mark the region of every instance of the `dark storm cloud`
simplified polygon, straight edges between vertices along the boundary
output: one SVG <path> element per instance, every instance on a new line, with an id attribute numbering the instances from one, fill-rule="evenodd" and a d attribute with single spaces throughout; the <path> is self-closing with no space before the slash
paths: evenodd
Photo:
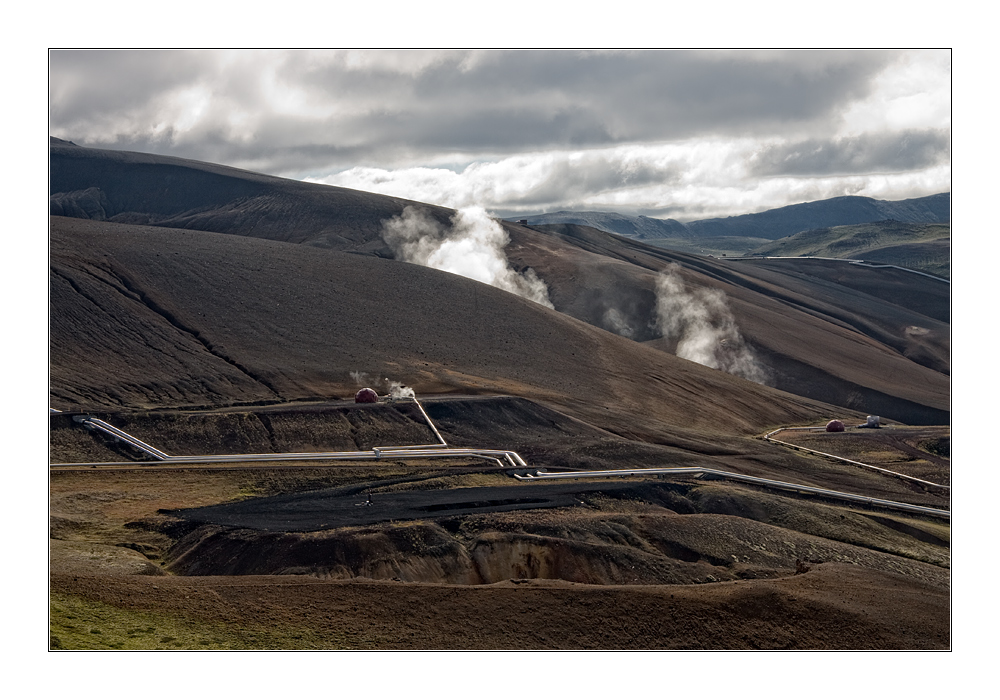
<path id="1" fill-rule="evenodd" d="M 52 134 L 94 145 L 158 152 L 282 172 L 412 163 L 421 158 L 487 154 L 674 140 L 699 135 L 762 135 L 779 128 L 790 133 L 834 122 L 844 103 L 866 95 L 873 77 L 896 56 L 889 52 L 819 52 L 737 53 L 670 51 L 610 52 L 536 51 L 354 54 L 186 52 L 56 52 L 51 53 Z M 208 103 L 187 111 L 176 94 L 197 88 Z M 298 91 L 311 103 L 299 109 L 288 98 Z M 233 122 L 233 111 L 252 115 L 245 123 Z M 171 123 L 170 106 L 178 112 Z"/>
<path id="2" fill-rule="evenodd" d="M 61 124 L 90 119 L 101 120 L 103 115 L 119 113 L 123 111 L 143 107 L 156 95 L 198 79 L 205 74 L 206 54 L 193 51 L 89 51 L 59 50 L 50 53 L 50 114 L 53 124 Z"/>
<path id="3" fill-rule="evenodd" d="M 369 100 L 376 94 L 399 94 L 402 99 L 382 101 L 380 109 L 365 115 L 378 125 L 377 134 L 392 141 L 417 141 L 434 148 L 479 149 L 506 152 L 529 147 L 599 146 L 631 141 L 670 140 L 711 132 L 747 134 L 788 123 L 829 119 L 839 105 L 866 92 L 869 80 L 893 57 L 888 53 L 795 52 L 773 56 L 659 51 L 617 53 L 552 51 L 488 52 L 463 65 L 470 58 L 460 52 L 426 68 L 412 79 L 377 69 L 348 74 L 333 66 L 301 77 L 314 87 Z"/>
<path id="4" fill-rule="evenodd" d="M 875 133 L 831 140 L 810 139 L 774 146 L 758 152 L 750 161 L 751 173 L 760 176 L 813 176 L 859 174 L 916 170 L 947 162 L 950 154 L 949 135 L 946 130 L 910 130 L 896 133 Z"/>

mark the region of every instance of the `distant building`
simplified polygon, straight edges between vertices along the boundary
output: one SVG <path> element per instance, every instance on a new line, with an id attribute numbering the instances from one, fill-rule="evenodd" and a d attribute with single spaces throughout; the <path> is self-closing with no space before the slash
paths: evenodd
<path id="1" fill-rule="evenodd" d="M 364 388 L 357 392 L 355 399 L 356 403 L 378 403 L 378 395 L 372 388 Z"/>

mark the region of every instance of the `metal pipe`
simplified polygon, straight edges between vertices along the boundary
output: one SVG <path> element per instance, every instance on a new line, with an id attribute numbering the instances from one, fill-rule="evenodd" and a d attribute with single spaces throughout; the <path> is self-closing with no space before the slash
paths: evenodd
<path id="1" fill-rule="evenodd" d="M 708 468 L 690 467 L 660 468 L 626 470 L 585 471 L 549 473 L 522 476 L 515 474 L 515 478 L 524 481 L 533 481 L 555 479 L 575 479 L 592 477 L 637 476 L 660 474 L 682 475 L 687 474 L 711 474 L 722 478 L 790 491 L 802 492 L 816 495 L 927 515 L 946 519 L 950 519 L 950 511 L 875 498 L 792 483 L 760 478 Z"/>
<path id="2" fill-rule="evenodd" d="M 775 439 L 771 437 L 773 435 L 784 430 L 813 430 L 816 428 L 781 428 L 765 435 L 765 439 L 773 443 L 782 445 L 814 454 L 830 458 L 854 465 L 866 468 L 907 480 L 938 488 L 950 490 L 950 486 L 931 482 L 904 474 L 860 462 L 846 458 L 814 450 Z"/>
<path id="3" fill-rule="evenodd" d="M 447 446 L 446 442 L 440 434 L 420 403 L 414 395 L 412 399 L 417 406 L 427 423 L 437 438 L 441 445 Z"/>
<path id="4" fill-rule="evenodd" d="M 406 449 L 412 450 L 419 449 L 423 449 L 440 448 L 442 444 L 438 443 L 433 444 L 419 445 L 384 446 L 380 446 L 372 448 L 375 451 L 380 451 Z"/>
<path id="5" fill-rule="evenodd" d="M 528 467 L 527 463 L 517 453 L 512 451 L 449 447 L 445 443 L 428 445 L 377 447 L 369 451 L 351 451 L 296 453 L 269 453 L 214 455 L 180 455 L 170 456 L 108 423 L 91 416 L 76 416 L 75 421 L 95 428 L 122 440 L 160 461 L 175 464 L 199 464 L 267 461 L 318 461 L 392 459 L 473 457 L 503 464 L 500 460 L 505 460 L 513 467 Z M 437 435 L 441 437 L 428 417 L 428 423 Z M 414 399 L 422 413 L 426 415 L 419 403 Z M 56 464 L 51 466 L 71 466 Z"/>
<path id="6" fill-rule="evenodd" d="M 878 269 L 879 268 L 892 268 L 907 272 L 924 276 L 950 285 L 950 280 L 921 271 L 889 264 L 873 263 L 858 259 L 835 258 L 816 256 L 763 256 L 757 257 L 751 256 L 728 257 L 727 260 L 816 260 L 842 262 L 853 265 Z"/>
<path id="7" fill-rule="evenodd" d="M 75 420 L 85 425 L 91 426 L 99 430 L 122 440 L 146 454 L 159 460 L 164 460 L 169 459 L 169 455 L 134 437 L 110 424 L 91 416 L 75 417 Z"/>

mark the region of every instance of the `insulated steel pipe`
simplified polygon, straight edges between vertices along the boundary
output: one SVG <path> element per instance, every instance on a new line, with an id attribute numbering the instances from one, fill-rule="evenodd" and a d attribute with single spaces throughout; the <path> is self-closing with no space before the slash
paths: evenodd
<path id="1" fill-rule="evenodd" d="M 851 465 L 858 466 L 921 484 L 943 489 L 950 490 L 950 486 L 927 481 L 922 479 L 861 462 L 785 442 L 772 438 L 774 434 L 787 430 L 826 430 L 823 428 L 799 427 L 780 428 L 765 435 L 764 439 L 770 442 L 825 457 L 834 459 Z"/>
<path id="2" fill-rule="evenodd" d="M 481 450 L 449 447 L 416 397 L 412 395 L 413 400 L 427 424 L 439 442 L 435 444 L 404 446 L 376 447 L 369 451 L 303 453 L 274 453 L 231 455 L 205 455 L 171 456 L 111 425 L 91 416 L 75 416 L 75 421 L 103 432 L 123 441 L 157 460 L 180 464 L 255 461 L 350 460 L 425 458 L 430 457 L 475 457 L 503 464 L 500 460 L 505 459 L 512 467 L 527 467 L 526 462 L 515 452 L 496 450 Z M 50 413 L 58 411 L 50 408 Z"/>
<path id="3" fill-rule="evenodd" d="M 440 434 L 420 403 L 414 395 L 412 399 L 417 406 L 425 420 L 442 446 L 447 446 L 446 442 Z"/>
<path id="4" fill-rule="evenodd" d="M 89 416 L 75 416 L 74 420 L 86 426 L 92 427 L 123 441 L 139 450 L 145 454 L 159 460 L 165 460 L 170 458 L 167 454 L 128 434 L 121 430 L 99 419 Z"/>
<path id="5" fill-rule="evenodd" d="M 514 451 L 486 450 L 471 448 L 440 448 L 438 449 L 395 450 L 302 453 L 277 453 L 210 455 L 171 456 L 158 460 L 157 464 L 164 465 L 205 464 L 256 462 L 325 461 L 361 461 L 393 459 L 466 458 L 476 458 L 498 463 L 509 468 L 524 468 L 529 465 Z M 99 465 L 100 463 L 87 462 L 83 463 L 53 463 L 51 467 L 70 467 Z M 144 463 L 135 463 L 138 467 Z"/>
<path id="6" fill-rule="evenodd" d="M 523 468 L 529 466 L 517 452 L 504 450 L 448 447 L 442 440 L 442 444 L 382 447 L 376 447 L 369 451 L 314 452 L 308 453 L 271 453 L 212 455 L 169 455 L 101 420 L 90 416 L 77 416 L 73 420 L 104 432 L 131 445 L 160 462 L 172 464 L 198 464 L 278 461 L 317 461 L 399 459 L 448 458 L 477 458 L 516 468 Z M 50 465 L 56 467 L 85 466 L 95 463 L 68 463 Z M 439 434 L 428 417 L 428 423 L 440 439 Z"/>
<path id="7" fill-rule="evenodd" d="M 678 468 L 657 468 L 626 470 L 587 471 L 529 474 L 524 476 L 515 474 L 515 478 L 524 481 L 535 481 L 555 479 L 569 479 L 658 475 L 702 475 L 707 474 L 726 479 L 790 491 L 799 492 L 915 513 L 946 519 L 950 519 L 950 511 L 875 498 L 792 483 L 760 478 L 708 468 L 692 467 L 680 467 Z"/>

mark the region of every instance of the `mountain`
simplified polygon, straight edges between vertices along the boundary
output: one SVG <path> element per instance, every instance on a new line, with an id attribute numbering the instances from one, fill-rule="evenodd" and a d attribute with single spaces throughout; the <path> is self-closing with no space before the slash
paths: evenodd
<path id="1" fill-rule="evenodd" d="M 950 192 L 895 202 L 857 196 L 847 196 L 786 206 L 758 213 L 693 221 L 682 223 L 672 219 L 654 219 L 642 216 L 637 217 L 608 212 L 586 212 L 564 211 L 527 217 L 529 225 L 566 223 L 590 226 L 613 233 L 639 239 L 697 239 L 689 244 L 696 244 L 698 239 L 724 238 L 753 238 L 775 240 L 809 229 L 866 223 L 889 219 L 910 223 L 946 223 L 950 221 Z M 525 217 L 507 219 L 514 222 Z"/>
<path id="2" fill-rule="evenodd" d="M 738 236 L 776 239 L 809 229 L 865 223 L 889 219 L 911 223 L 945 223 L 950 221 L 950 193 L 942 193 L 925 197 L 896 201 L 886 201 L 857 196 L 847 196 L 787 206 L 758 213 L 689 222 L 685 225 L 694 236 Z"/>
<path id="3" fill-rule="evenodd" d="M 950 226 L 946 224 L 917 224 L 888 220 L 864 224 L 816 229 L 801 232 L 759 247 L 752 253 L 767 256 L 804 256 L 863 259 L 872 262 L 897 265 L 946 278 L 950 278 Z"/>
<path id="4" fill-rule="evenodd" d="M 763 364 L 752 376 L 780 390 L 818 401 L 913 423 L 947 424 L 950 401 L 950 291 L 946 285 L 898 271 L 865 269 L 815 261 L 806 267 L 776 261 L 728 262 L 668 251 L 591 228 L 571 224 L 542 227 L 502 224 L 510 241 L 503 253 L 517 271 L 532 270 L 544 280 L 556 312 L 628 339 L 614 338 L 616 362 L 626 368 L 642 342 L 673 355 L 679 340 L 664 340 L 656 323 L 659 279 L 670 270 L 695 296 L 720 293 L 747 350 Z M 199 369 L 195 383 L 179 366 L 162 377 L 155 391 L 137 377 L 94 368 L 113 367 L 129 353 L 111 343 L 116 334 L 95 337 L 94 324 L 56 326 L 88 315 L 61 305 L 80 302 L 77 294 L 53 295 L 53 400 L 55 405 L 156 405 L 160 403 L 208 405 L 348 394 L 349 372 L 414 373 L 398 380 L 427 391 L 494 386 L 507 371 L 454 370 L 455 357 L 443 349 L 462 345 L 461 334 L 435 342 L 408 340 L 423 356 L 396 345 L 392 355 L 370 350 L 376 328 L 388 334 L 404 320 L 418 328 L 438 326 L 433 314 L 424 317 L 406 306 L 404 293 L 390 308 L 406 310 L 406 320 L 380 319 L 379 305 L 372 301 L 367 315 L 339 325 L 325 316 L 302 316 L 301 327 L 326 329 L 312 341 L 286 325 L 284 316 L 314 297 L 325 308 L 341 309 L 350 296 L 330 298 L 308 276 L 281 306 L 269 306 L 265 296 L 252 306 L 251 322 L 232 338 L 202 324 L 201 296 L 183 302 L 173 297 L 184 290 L 171 282 L 168 292 L 145 289 L 142 282 L 157 276 L 120 265 L 111 270 L 72 273 L 53 252 L 53 274 L 68 276 L 58 284 L 82 290 L 97 277 L 177 319 L 179 305 L 190 307 L 179 324 L 185 332 L 173 337 L 155 324 L 143 332 L 131 326 L 145 312 L 121 313 L 106 322 L 127 336 L 169 338 L 169 347 L 185 347 L 192 339 L 209 348 L 250 346 L 278 349 L 301 365 L 302 372 L 284 369 L 291 359 L 223 353 L 217 370 Z M 188 245 L 209 245 L 180 230 L 228 234 L 210 245 L 219 248 L 239 245 L 229 238 L 258 238 L 292 247 L 233 249 L 227 269 L 234 288 L 217 285 L 207 298 L 228 294 L 245 304 L 261 293 L 244 285 L 259 285 L 271 255 L 296 255 L 303 270 L 325 249 L 389 259 L 394 254 L 381 238 L 382 223 L 410 204 L 447 223 L 451 210 L 363 192 L 297 182 L 194 161 L 55 144 L 51 147 L 52 211 L 77 211 L 110 232 L 143 221 L 133 233 L 135 266 L 145 255 L 165 261 L 182 253 L 165 247 L 174 237 Z M 360 268 L 373 280 L 395 279 L 414 266 L 399 264 L 381 270 L 357 255 L 322 274 L 340 277 Z M 535 387 L 533 396 L 565 396 L 561 408 L 593 412 L 589 401 L 540 379 L 514 382 Z M 287 388 L 271 393 L 232 369 L 252 366 L 256 377 L 285 376 Z M 608 370 L 615 377 L 637 375 L 640 385 L 656 386 L 647 354 L 636 368 Z M 532 358 L 549 356 L 540 350 L 507 362 L 517 378 L 531 372 Z M 95 243 L 70 255 L 88 270 L 104 258 L 87 259 L 103 247 Z M 481 340 L 482 347 L 505 348 L 518 336 L 513 320 L 507 336 Z M 241 315 L 237 305 L 219 312 L 219 329 L 230 328 Z M 263 289 L 281 289 L 297 278 L 292 265 Z M 477 285 L 463 279 L 459 298 L 483 298 Z M 368 329 L 356 347 L 346 345 L 352 323 Z M 327 338 L 337 339 L 336 363 L 328 359 Z M 168 341 L 147 340 L 134 349 L 140 353 Z M 368 368 L 357 366 L 371 351 L 380 359 Z M 379 288 L 380 282 L 351 288 L 359 295 Z M 200 354 L 175 350 L 182 365 Z M 450 304 L 442 296 L 427 309 L 445 309 Z M 770 414 L 772 398 L 759 407 L 761 419 Z M 567 359 L 581 356 L 582 348 L 565 349 Z M 91 348 L 94 355 L 81 365 L 82 348 Z M 54 229 L 78 230 L 67 220 Z M 232 375 L 225 384 L 206 377 Z M 286 385 L 271 377 L 263 387 Z M 462 323 L 482 324 L 474 313 Z M 186 277 L 176 270 L 166 280 Z M 600 388 L 591 382 L 586 396 Z"/>
<path id="5" fill-rule="evenodd" d="M 527 217 L 528 225 L 571 224 L 587 226 L 636 239 L 652 239 L 682 237 L 687 237 L 691 235 L 685 225 L 673 219 L 659 219 L 642 216 L 630 216 L 612 212 L 578 211 L 562 211 Z M 524 220 L 525 216 L 506 219 L 513 222 Z"/>
<path id="6" fill-rule="evenodd" d="M 811 419 L 830 410 L 813 401 L 797 398 L 657 351 L 497 289 L 455 275 L 407 263 L 240 236 L 53 217 L 52 232 L 51 405 L 63 409 L 189 407 L 350 398 L 358 388 L 352 372 L 401 381 L 423 395 L 448 392 L 513 394 L 548 402 L 613 429 L 645 433 L 702 430 L 721 419 L 750 432 L 766 425 Z M 737 395 L 747 411 L 734 411 L 731 402 Z"/>
<path id="7" fill-rule="evenodd" d="M 280 178 L 198 161 L 131 152 L 84 148 L 55 138 L 50 144 L 50 213 L 100 221 L 180 228 L 244 235 L 339 250 L 350 249 L 379 255 L 392 256 L 380 237 L 381 221 L 399 215 L 405 206 L 413 206 L 445 222 L 451 210 L 392 197 L 372 195 L 353 190 Z"/>

